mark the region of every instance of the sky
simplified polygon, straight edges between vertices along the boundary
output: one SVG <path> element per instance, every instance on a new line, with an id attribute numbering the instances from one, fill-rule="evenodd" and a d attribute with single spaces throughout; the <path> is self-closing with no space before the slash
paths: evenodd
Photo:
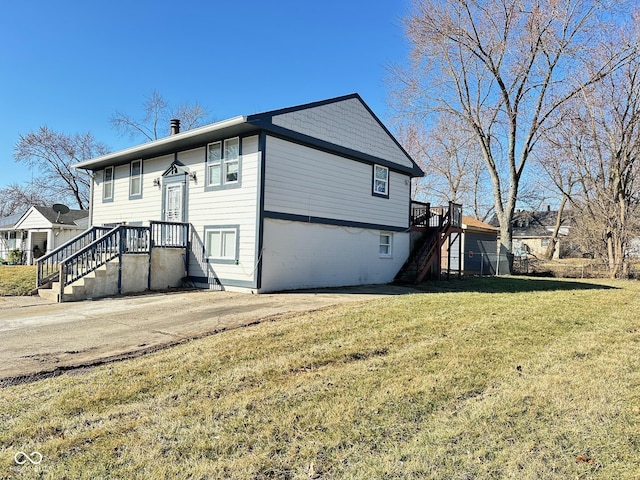
<path id="1" fill-rule="evenodd" d="M 29 0 L 5 1 L 0 6 L 0 188 L 12 183 L 27 183 L 35 173 L 13 159 L 13 152 L 19 137 L 46 125 L 54 131 L 69 134 L 90 132 L 114 152 L 143 142 L 120 136 L 108 121 L 118 111 L 137 116 L 141 114 L 143 101 L 155 90 L 171 104 L 196 101 L 208 109 L 214 121 L 277 109 L 358 92 L 383 122 L 388 123 L 392 115 L 389 106 L 388 66 L 406 61 L 408 50 L 401 19 L 409 13 L 410 0 L 331 0 L 315 1 L 293 0 L 153 0 L 112 0 L 101 2 L 82 0 Z"/>

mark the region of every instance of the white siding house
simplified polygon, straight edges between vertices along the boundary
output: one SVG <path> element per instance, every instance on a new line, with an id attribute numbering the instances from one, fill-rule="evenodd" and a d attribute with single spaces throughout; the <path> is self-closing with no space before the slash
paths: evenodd
<path id="1" fill-rule="evenodd" d="M 410 179 L 423 173 L 358 95 L 351 95 L 279 110 L 234 118 L 80 163 L 74 167 L 89 171 L 93 177 L 90 223 L 95 226 L 123 223 L 130 225 L 148 225 L 150 221 L 188 222 L 191 227 L 191 243 L 187 269 L 189 282 L 204 287 L 214 285 L 251 292 L 264 292 L 302 288 L 384 283 L 392 281 L 409 254 Z"/>
<path id="2" fill-rule="evenodd" d="M 32 264 L 36 259 L 65 243 L 87 229 L 89 212 L 85 210 L 70 209 L 66 208 L 65 213 L 60 213 L 51 207 L 37 206 L 31 206 L 4 235 L 9 238 L 8 247 L 13 248 L 19 248 L 22 252 L 22 261 L 26 264 Z M 12 238 L 16 239 L 16 243 L 11 243 Z M 4 254 L 0 253 L 0 258 Z"/>

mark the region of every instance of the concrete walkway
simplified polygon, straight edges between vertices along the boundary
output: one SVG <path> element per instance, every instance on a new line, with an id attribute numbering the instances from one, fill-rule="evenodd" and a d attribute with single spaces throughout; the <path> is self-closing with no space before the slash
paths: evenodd
<path id="1" fill-rule="evenodd" d="M 225 292 L 193 291 L 110 298 L 98 300 L 58 304 L 36 297 L 0 297 L 0 387 L 59 374 L 66 371 L 132 357 L 225 330 L 245 326 L 291 313 L 312 310 L 349 302 L 364 301 L 382 297 L 417 292 L 411 288 L 386 285 L 258 295 Z"/>

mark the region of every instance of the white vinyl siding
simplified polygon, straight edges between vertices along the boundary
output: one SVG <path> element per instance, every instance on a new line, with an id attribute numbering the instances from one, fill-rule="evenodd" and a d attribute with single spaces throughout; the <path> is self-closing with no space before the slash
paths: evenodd
<path id="1" fill-rule="evenodd" d="M 408 227 L 410 188 L 409 176 L 391 171 L 389 173 L 389 198 L 382 198 L 372 195 L 372 164 L 363 163 L 268 136 L 266 145 L 267 165 L 265 176 L 265 210 L 283 213 L 406 228 Z"/>
<path id="2" fill-rule="evenodd" d="M 162 157 L 144 160 L 144 174 L 141 178 L 141 190 L 145 194 L 133 200 L 129 198 L 130 186 L 130 164 L 120 165 L 114 168 L 112 188 L 113 192 L 113 201 L 104 204 L 94 202 L 92 225 L 98 225 L 113 223 L 131 223 L 142 222 L 146 225 L 149 220 L 161 220 L 162 216 L 163 190 L 160 185 L 154 185 L 154 180 L 162 181 L 161 175 L 169 166 L 173 160 L 173 155 L 167 155 Z M 100 192 L 100 188 L 94 188 L 95 192 Z"/>
<path id="3" fill-rule="evenodd" d="M 177 153 L 177 158 L 191 174 L 195 174 L 195 180 L 184 174 L 182 180 L 185 187 L 186 214 L 185 221 L 191 223 L 194 253 L 199 247 L 201 252 L 206 248 L 204 234 L 205 226 L 234 225 L 238 227 L 237 262 L 210 264 L 210 271 L 229 285 L 235 282 L 248 285 L 256 282 L 257 268 L 257 228 L 260 203 L 258 194 L 260 155 L 258 151 L 258 136 L 242 138 L 242 154 L 239 159 L 239 174 L 242 180 L 242 187 L 207 191 L 205 182 L 208 146 Z M 115 202 L 108 204 L 94 204 L 93 224 L 142 222 L 146 226 L 149 220 L 162 220 L 163 188 L 154 184 L 154 178 L 165 184 L 162 174 L 174 160 L 174 154 L 144 160 L 143 197 L 132 203 L 128 200 L 129 180 L 129 164 L 115 167 L 116 179 L 114 183 Z M 202 276 L 207 274 L 191 255 L 189 270 L 192 276 Z"/>
<path id="4" fill-rule="evenodd" d="M 257 277 L 257 227 L 259 211 L 259 197 L 258 193 L 260 154 L 258 150 L 258 136 L 254 136 L 241 139 L 242 146 L 238 164 L 241 186 L 236 188 L 207 190 L 204 180 L 196 185 L 191 181 L 189 193 L 188 218 L 193 227 L 195 242 L 201 242 L 206 251 L 204 232 L 206 226 L 236 226 L 238 231 L 236 261 L 228 262 L 211 262 L 211 266 L 219 278 L 225 280 L 227 285 L 236 283 L 247 284 L 255 282 Z M 202 175 L 198 171 L 198 178 L 204 179 L 206 166 L 202 159 L 206 157 L 205 146 L 198 157 L 195 151 L 188 156 L 179 153 L 179 159 L 192 170 L 200 167 Z M 199 272 L 200 266 L 192 259 L 190 266 L 190 274 L 196 276 L 205 274 Z"/>

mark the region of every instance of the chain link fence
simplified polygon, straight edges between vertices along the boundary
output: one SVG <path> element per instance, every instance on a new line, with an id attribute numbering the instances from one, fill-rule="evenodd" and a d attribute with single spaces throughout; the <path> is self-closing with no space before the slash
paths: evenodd
<path id="1" fill-rule="evenodd" d="M 609 263 L 587 258 L 583 259 L 545 260 L 530 256 L 514 257 L 513 268 L 513 274 L 554 277 L 561 278 L 611 278 Z M 628 267 L 628 272 L 625 278 L 635 279 L 640 278 L 640 263 L 631 263 Z M 623 272 L 622 267 L 618 271 Z"/>

